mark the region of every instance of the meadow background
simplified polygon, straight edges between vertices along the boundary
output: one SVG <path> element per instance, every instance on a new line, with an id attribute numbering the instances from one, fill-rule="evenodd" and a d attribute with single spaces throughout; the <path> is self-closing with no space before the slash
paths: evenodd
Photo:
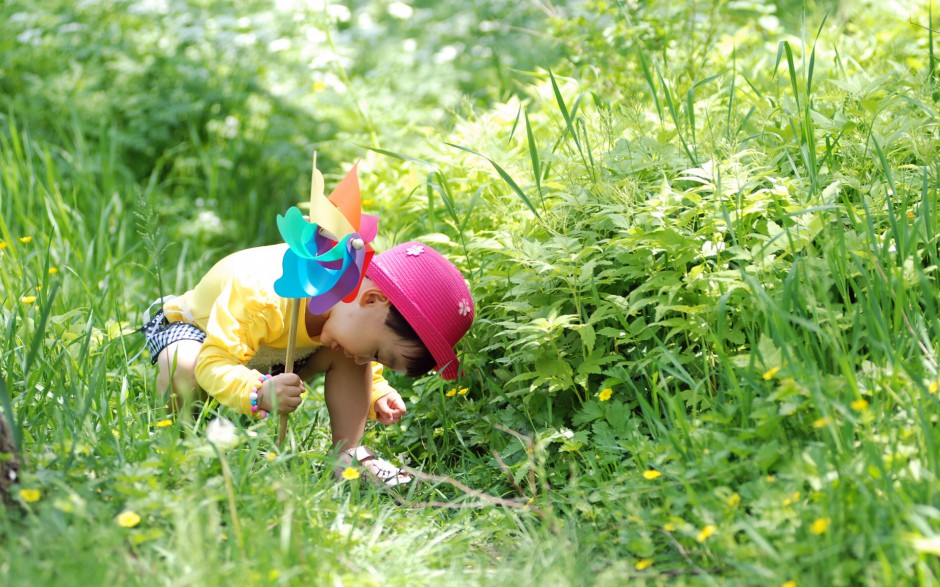
<path id="1" fill-rule="evenodd" d="M 929 0 L 474 1 L 186 0 L 8 0 L 0 4 L 0 336 L 0 400 L 24 459 L 9 505 L 0 511 L 0 582 L 9 585 L 774 585 L 937 585 L 940 571 L 938 232 L 937 16 Z M 275 424 L 239 422 L 233 448 L 208 442 L 204 423 L 220 412 L 210 405 L 194 425 L 168 419 L 137 329 L 151 299 L 190 288 L 213 261 L 238 248 L 277 242 L 275 215 L 307 198 L 313 150 L 330 186 L 357 160 L 367 207 L 383 219 L 377 249 L 419 238 L 447 253 L 468 275 L 478 310 L 475 326 L 460 347 L 467 375 L 454 386 L 433 377 L 394 380 L 411 409 L 401 425 L 369 427 L 368 444 L 434 477 L 397 495 L 329 477 L 327 415 L 317 383 L 293 419 L 287 448 L 277 450 Z"/>

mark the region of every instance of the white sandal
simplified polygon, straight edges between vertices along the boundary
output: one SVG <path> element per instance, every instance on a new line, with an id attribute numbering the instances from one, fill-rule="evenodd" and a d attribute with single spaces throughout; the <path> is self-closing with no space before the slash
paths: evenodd
<path id="1" fill-rule="evenodd" d="M 393 487 L 409 483 L 413 480 L 413 476 L 389 462 L 376 456 L 370 449 L 364 446 L 360 446 L 341 452 L 338 457 L 341 465 L 335 469 L 334 473 L 337 479 L 341 478 L 344 468 L 357 465 L 369 479 L 373 483 L 380 486 Z"/>

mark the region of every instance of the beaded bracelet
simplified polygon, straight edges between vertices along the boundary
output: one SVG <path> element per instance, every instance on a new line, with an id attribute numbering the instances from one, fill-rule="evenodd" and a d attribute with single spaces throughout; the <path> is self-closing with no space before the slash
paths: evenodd
<path id="1" fill-rule="evenodd" d="M 272 377 L 269 375 L 262 375 L 259 379 L 260 384 L 257 390 L 250 392 L 249 396 L 252 414 L 257 414 L 262 420 L 268 416 L 268 412 L 260 408 L 260 400 L 263 389 L 264 382 L 270 379 Z"/>

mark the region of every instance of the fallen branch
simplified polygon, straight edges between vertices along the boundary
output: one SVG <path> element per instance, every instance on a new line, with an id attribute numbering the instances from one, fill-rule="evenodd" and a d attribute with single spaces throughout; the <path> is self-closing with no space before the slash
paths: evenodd
<path id="1" fill-rule="evenodd" d="M 532 500 L 524 501 L 516 499 L 504 498 L 490 495 L 482 491 L 470 487 L 450 477 L 430 474 L 406 467 L 402 467 L 404 471 L 420 481 L 451 485 L 466 495 L 477 498 L 477 501 L 469 502 L 441 502 L 437 501 L 419 502 L 413 501 L 396 494 L 392 493 L 393 498 L 398 504 L 413 508 L 424 508 L 428 507 L 450 509 L 471 509 L 497 506 L 531 511 L 539 517 L 545 517 L 540 507 L 532 506 Z"/>

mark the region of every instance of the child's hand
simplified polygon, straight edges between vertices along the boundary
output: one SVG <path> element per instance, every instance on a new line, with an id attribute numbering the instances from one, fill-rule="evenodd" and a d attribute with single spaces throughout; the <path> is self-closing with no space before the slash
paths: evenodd
<path id="1" fill-rule="evenodd" d="M 394 391 L 376 400 L 373 407 L 378 420 L 384 424 L 388 425 L 398 422 L 407 411 L 406 407 L 402 398 L 399 393 Z"/>
<path id="2" fill-rule="evenodd" d="M 277 413 L 282 414 L 288 414 L 296 410 L 302 401 L 300 396 L 305 390 L 302 380 L 296 373 L 284 373 L 270 378 L 262 387 L 260 408 L 273 414 L 275 395 L 277 399 Z"/>

